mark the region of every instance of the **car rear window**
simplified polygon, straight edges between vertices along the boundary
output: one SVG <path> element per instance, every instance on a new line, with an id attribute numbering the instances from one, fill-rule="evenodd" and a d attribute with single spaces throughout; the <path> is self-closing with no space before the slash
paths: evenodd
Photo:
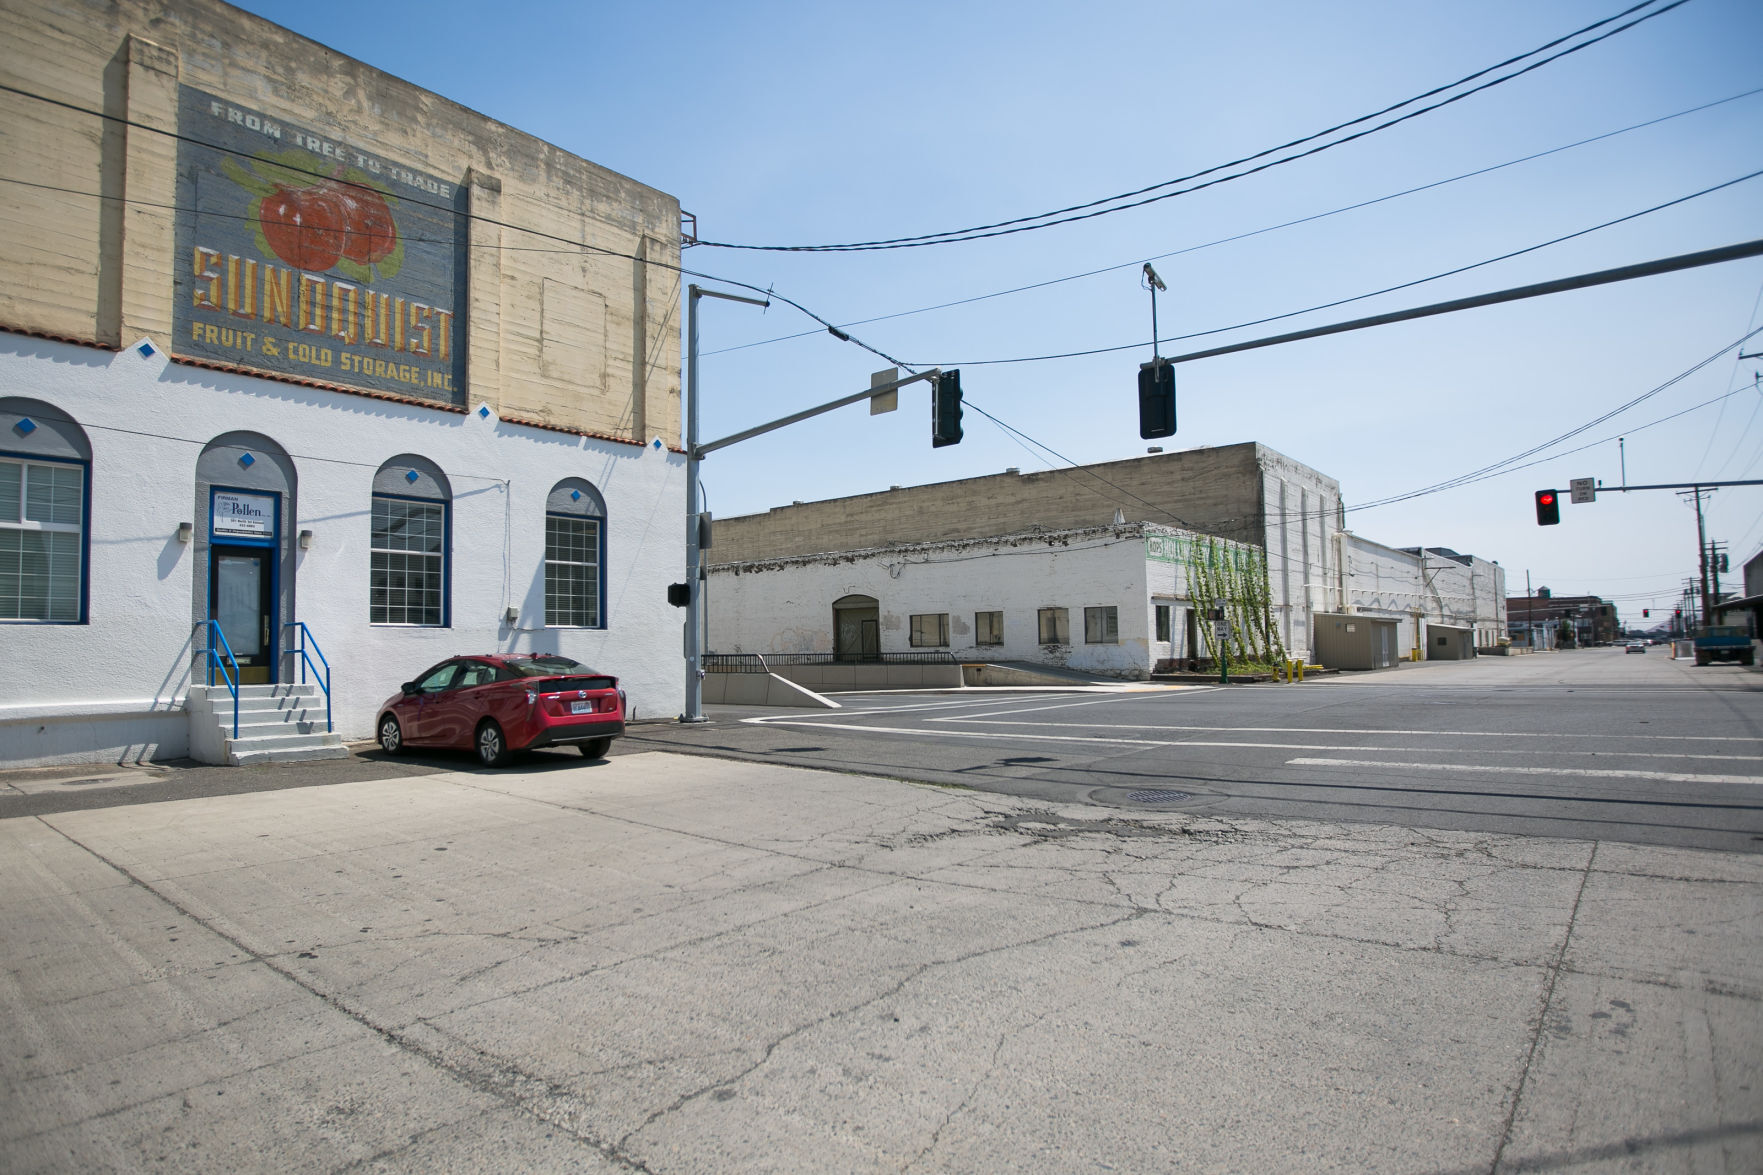
<path id="1" fill-rule="evenodd" d="M 611 689 L 616 686 L 616 679 L 610 676 L 595 675 L 579 677 L 567 677 L 551 682 L 547 682 L 539 688 L 545 694 L 583 690 L 602 690 Z"/>
<path id="2" fill-rule="evenodd" d="M 504 662 L 509 671 L 518 677 L 542 677 L 572 674 L 594 674 L 590 668 L 571 659 L 558 656 L 534 656 L 536 657 L 508 658 Z"/>

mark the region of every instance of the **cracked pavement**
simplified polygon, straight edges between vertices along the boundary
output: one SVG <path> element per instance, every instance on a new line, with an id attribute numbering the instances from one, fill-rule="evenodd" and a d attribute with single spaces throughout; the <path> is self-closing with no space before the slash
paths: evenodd
<path id="1" fill-rule="evenodd" d="M 1763 856 L 1637 845 L 1176 812 L 1117 817 L 1089 807 L 844 774 L 649 752 L 566 770 L 409 776 L 0 820 L 0 1170 L 950 1171 L 1751 1172 L 1763 1169 Z"/>

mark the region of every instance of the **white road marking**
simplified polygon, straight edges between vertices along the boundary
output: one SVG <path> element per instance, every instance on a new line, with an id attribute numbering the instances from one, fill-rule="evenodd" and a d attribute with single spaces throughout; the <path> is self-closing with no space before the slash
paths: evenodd
<path id="1" fill-rule="evenodd" d="M 1475 738 L 1621 739 L 1643 739 L 1680 742 L 1730 742 L 1763 744 L 1763 738 L 1744 736 L 1689 736 L 1647 733 L 1568 734 L 1548 732 L 1464 731 L 1409 729 L 1377 729 L 1345 730 L 1337 728 L 1271 727 L 1235 727 L 1208 725 L 1148 724 L 1087 724 L 1087 729 L 1217 732 L 1323 734 L 1342 736 L 1365 735 L 1397 735 L 1435 738 L 1450 737 Z M 1015 722 L 1005 719 L 953 716 L 930 721 L 968 721 L 990 725 L 1023 725 L 1045 727 L 1045 722 Z"/>
<path id="2" fill-rule="evenodd" d="M 1349 744 L 1270 742 L 1247 741 L 1093 737 L 1086 735 L 999 733 L 915 727 L 898 728 L 777 716 L 748 718 L 741 721 L 752 724 L 947 738 L 1081 743 L 1088 745 L 1185 748 L 1206 748 L 1423 753 L 1451 753 L 1451 749 L 1413 746 L 1379 747 Z M 1637 758 L 1759 761 L 1756 756 L 1734 755 L 1698 755 L 1666 752 L 1624 751 L 1624 757 Z M 1574 768 L 1471 768 L 1440 764 L 1439 769 L 1572 773 Z M 1539 754 L 1584 755 L 1579 751 L 1495 750 L 1476 751 L 1481 754 Z M 1361 762 L 1345 760 L 1291 760 L 1295 763 Z M 1590 772 L 1594 774 L 1625 774 L 1614 770 Z"/>
<path id="3" fill-rule="evenodd" d="M 1566 775 L 1591 777 L 1640 779 L 1653 781 L 1698 784 L 1717 783 L 1763 785 L 1763 776 L 1707 775 L 1610 769 L 1580 768 L 1502 767 L 1462 764 L 1412 763 L 1323 758 L 1296 758 L 1288 761 L 1286 765 L 1372 768 L 1390 770 L 1407 770 L 1495 774 Z"/>

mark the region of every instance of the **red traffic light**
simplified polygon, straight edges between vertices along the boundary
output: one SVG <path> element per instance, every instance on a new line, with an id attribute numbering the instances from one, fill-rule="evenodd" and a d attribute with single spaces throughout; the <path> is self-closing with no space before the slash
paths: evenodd
<path id="1" fill-rule="evenodd" d="M 1557 491 L 1550 489 L 1534 491 L 1537 525 L 1557 525 L 1560 519 L 1558 497 Z"/>
<path id="2" fill-rule="evenodd" d="M 1537 494 L 1537 500 L 1539 504 L 1548 505 L 1555 503 L 1555 495 L 1551 492 L 1545 491 Z"/>

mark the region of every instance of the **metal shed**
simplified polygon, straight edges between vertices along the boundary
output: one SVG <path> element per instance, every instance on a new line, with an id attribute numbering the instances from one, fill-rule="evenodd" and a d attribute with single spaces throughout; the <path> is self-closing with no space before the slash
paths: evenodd
<path id="1" fill-rule="evenodd" d="M 1313 652 L 1318 662 L 1328 668 L 1366 670 L 1393 667 L 1400 661 L 1397 620 L 1354 614 L 1315 613 L 1313 617 Z"/>
<path id="2" fill-rule="evenodd" d="M 1426 660 L 1470 660 L 1476 655 L 1473 639 L 1473 631 L 1469 628 L 1430 623 L 1426 626 Z"/>

